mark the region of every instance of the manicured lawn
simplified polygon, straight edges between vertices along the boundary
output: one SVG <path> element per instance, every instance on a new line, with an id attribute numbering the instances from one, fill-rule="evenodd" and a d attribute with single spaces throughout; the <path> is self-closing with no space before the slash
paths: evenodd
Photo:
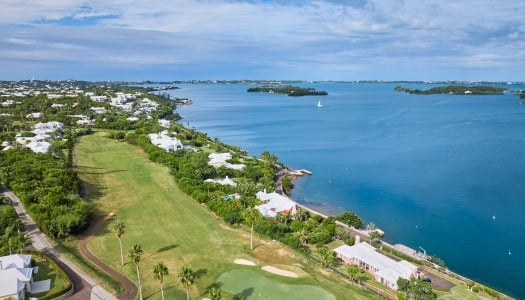
<path id="1" fill-rule="evenodd" d="M 266 299 L 276 299 L 299 300 L 306 299 L 329 300 L 336 300 L 335 296 L 325 290 L 313 285 L 295 284 L 280 282 L 278 278 L 272 279 L 258 272 L 244 269 L 235 269 L 222 274 L 217 280 L 218 284 L 225 291 L 233 295 L 234 298 L 259 300 Z"/>
<path id="2" fill-rule="evenodd" d="M 266 258 L 290 257 L 275 260 L 282 264 L 287 264 L 292 271 L 295 267 L 303 277 L 298 279 L 271 277 L 270 283 L 305 284 L 309 286 L 318 286 L 317 292 L 325 290 L 332 294 L 338 299 L 369 299 L 380 298 L 373 294 L 342 282 L 335 282 L 327 275 L 317 272 L 317 267 L 307 264 L 304 257 L 293 253 L 279 244 L 273 247 L 263 246 L 268 243 L 255 238 L 255 245 L 260 246 L 254 257 L 249 249 L 249 233 L 242 229 L 231 228 L 219 220 L 204 207 L 182 193 L 175 184 L 167 168 L 151 162 L 139 148 L 126 143 L 103 138 L 103 132 L 88 136 L 84 136 L 76 149 L 76 155 L 79 175 L 86 184 L 89 198 L 93 201 L 99 214 L 106 215 L 111 212 L 126 224 L 126 231 L 122 238 L 125 252 L 135 243 L 140 244 L 144 252 L 140 266 L 144 297 L 148 299 L 160 299 L 159 283 L 153 278 L 153 265 L 161 261 L 168 267 L 170 274 L 165 279 L 166 299 L 182 299 L 186 296 L 184 290 L 178 281 L 177 275 L 183 265 L 190 265 L 196 273 L 196 279 L 190 293 L 193 298 L 205 296 L 209 288 L 215 284 L 220 276 L 231 270 L 240 269 L 238 265 L 233 264 L 234 258 L 245 258 L 260 264 L 268 264 Z M 126 258 L 126 265 L 121 268 L 118 241 L 111 232 L 112 220 L 88 241 L 88 245 L 93 252 L 103 260 L 125 274 L 136 283 L 137 278 L 134 265 Z M 247 282 L 242 285 L 251 286 L 251 278 L 241 278 Z M 251 272 L 264 272 L 257 270 Z"/>
<path id="3" fill-rule="evenodd" d="M 47 292 L 36 294 L 31 295 L 34 297 L 41 297 L 46 295 L 50 295 L 56 292 L 60 291 L 64 288 L 66 284 L 64 280 L 59 276 L 55 269 L 50 266 L 48 262 L 41 258 L 36 256 L 31 257 L 35 260 L 35 264 L 38 268 L 38 273 L 33 275 L 33 281 L 40 281 L 50 279 L 51 281 L 50 288 L 51 289 Z"/>

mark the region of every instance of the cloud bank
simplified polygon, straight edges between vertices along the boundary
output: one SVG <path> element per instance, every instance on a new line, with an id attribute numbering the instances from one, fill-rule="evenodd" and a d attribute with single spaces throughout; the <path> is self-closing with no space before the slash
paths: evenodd
<path id="1" fill-rule="evenodd" d="M 198 0 L 168 1 L 162 0 L 140 1 L 117 0 L 107 1 L 56 0 L 44 1 L 7 1 L 0 2 L 0 61 L 0 79 L 19 79 L 35 77 L 54 79 L 73 78 L 96 79 L 277 79 L 340 80 L 374 79 L 393 80 L 488 80 L 523 81 L 525 72 L 525 1 L 511 0 L 500 3 L 485 0 L 449 1 L 376 0 L 336 1 L 272 1 Z"/>

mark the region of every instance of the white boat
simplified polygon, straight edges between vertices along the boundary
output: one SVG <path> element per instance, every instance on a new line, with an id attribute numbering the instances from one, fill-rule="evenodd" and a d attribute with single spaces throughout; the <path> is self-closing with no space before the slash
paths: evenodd
<path id="1" fill-rule="evenodd" d="M 318 100 L 317 107 L 321 107 L 324 105 L 322 105 L 320 100 Z"/>

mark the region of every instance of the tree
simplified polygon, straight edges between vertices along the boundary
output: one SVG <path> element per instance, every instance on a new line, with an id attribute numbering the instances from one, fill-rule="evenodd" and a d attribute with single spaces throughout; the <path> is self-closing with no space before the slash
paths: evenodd
<path id="1" fill-rule="evenodd" d="M 221 300 L 222 296 L 221 294 L 221 290 L 219 288 L 215 288 L 215 287 L 210 290 L 210 294 L 211 300 Z"/>
<path id="2" fill-rule="evenodd" d="M 355 213 L 351 212 L 345 212 L 341 214 L 337 216 L 336 215 L 336 219 L 350 226 L 352 226 L 356 228 L 362 228 L 363 226 L 363 222 Z"/>
<path id="3" fill-rule="evenodd" d="M 353 281 L 358 283 L 361 284 L 364 278 L 365 280 L 366 276 L 365 272 L 356 265 L 352 265 L 347 268 L 347 272 L 352 280 Z"/>
<path id="4" fill-rule="evenodd" d="M 397 281 L 398 291 L 403 292 L 406 299 L 408 296 L 409 290 L 410 280 L 400 277 L 399 277 Z"/>
<path id="5" fill-rule="evenodd" d="M 189 300 L 189 290 L 191 286 L 194 282 L 194 275 L 192 270 L 191 267 L 185 265 L 182 269 L 178 276 L 180 279 L 180 281 L 183 286 L 186 290 L 187 300 Z"/>
<path id="6" fill-rule="evenodd" d="M 245 223 L 251 227 L 250 236 L 250 248 L 253 252 L 253 239 L 254 223 L 260 218 L 260 214 L 258 210 L 254 208 L 248 208 L 243 211 L 243 216 Z"/>
<path id="7" fill-rule="evenodd" d="M 121 258 L 121 264 L 123 267 L 124 263 L 123 250 L 121 237 L 125 232 L 125 224 L 120 221 L 121 220 L 117 220 L 112 229 L 112 231 L 118 240 L 119 241 Z"/>
<path id="8" fill-rule="evenodd" d="M 169 275 L 168 268 L 161 262 L 154 265 L 154 271 L 153 269 L 154 275 L 154 277 L 159 280 L 160 284 L 162 299 L 164 300 L 163 282 L 165 276 Z"/>
<path id="9" fill-rule="evenodd" d="M 317 249 L 317 253 L 318 253 L 323 267 L 327 267 L 333 264 L 335 256 L 334 255 L 335 252 L 334 252 L 330 250 L 326 247 L 320 247 L 318 248 Z"/>
<path id="10" fill-rule="evenodd" d="M 141 248 L 141 246 L 137 244 L 133 244 L 132 248 L 128 250 L 128 256 L 134 264 L 135 264 L 138 278 L 139 291 L 140 299 L 141 300 L 143 299 L 142 293 L 141 282 L 140 278 L 139 265 L 143 251 Z"/>

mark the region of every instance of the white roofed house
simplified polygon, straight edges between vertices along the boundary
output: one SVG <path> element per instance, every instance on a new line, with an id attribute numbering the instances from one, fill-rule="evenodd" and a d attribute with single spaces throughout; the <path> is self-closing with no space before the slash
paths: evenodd
<path id="1" fill-rule="evenodd" d="M 239 170 L 243 169 L 246 166 L 243 164 L 232 164 L 227 162 L 227 160 L 232 159 L 232 157 L 231 153 L 212 153 L 208 156 L 210 160 L 209 160 L 208 164 L 212 166 L 217 167 L 223 166 L 227 168 Z"/>
<path id="2" fill-rule="evenodd" d="M 33 269 L 31 266 L 31 255 L 26 255 L 17 254 L 0 257 L 0 299 L 10 298 L 15 299 L 25 299 L 25 292 L 31 292 L 31 288 L 33 283 Z"/>
<path id="3" fill-rule="evenodd" d="M 224 185 L 237 186 L 237 184 L 231 179 L 227 176 L 223 179 L 206 179 L 205 182 L 217 183 L 218 184 Z"/>
<path id="4" fill-rule="evenodd" d="M 261 204 L 254 207 L 264 216 L 271 217 L 275 217 L 279 213 L 289 214 L 294 215 L 297 211 L 297 205 L 294 201 L 289 198 L 279 194 L 275 192 L 270 193 L 266 193 L 267 190 L 256 192 L 256 198 L 260 200 Z"/>
<path id="5" fill-rule="evenodd" d="M 175 151 L 179 149 L 183 149 L 183 144 L 178 139 L 174 137 L 170 137 L 167 130 L 163 130 L 160 134 L 153 133 L 148 135 L 149 138 L 151 143 L 159 147 L 165 149 L 167 153 L 168 152 Z"/>
<path id="6" fill-rule="evenodd" d="M 397 261 L 376 251 L 374 247 L 364 241 L 363 243 L 358 243 L 352 246 L 344 245 L 334 249 L 338 258 L 339 258 L 346 264 L 351 264 L 356 265 L 374 275 L 375 279 L 385 285 L 392 289 L 397 290 L 397 281 L 399 277 L 409 279 L 418 275 L 417 267 L 405 260 Z"/>

